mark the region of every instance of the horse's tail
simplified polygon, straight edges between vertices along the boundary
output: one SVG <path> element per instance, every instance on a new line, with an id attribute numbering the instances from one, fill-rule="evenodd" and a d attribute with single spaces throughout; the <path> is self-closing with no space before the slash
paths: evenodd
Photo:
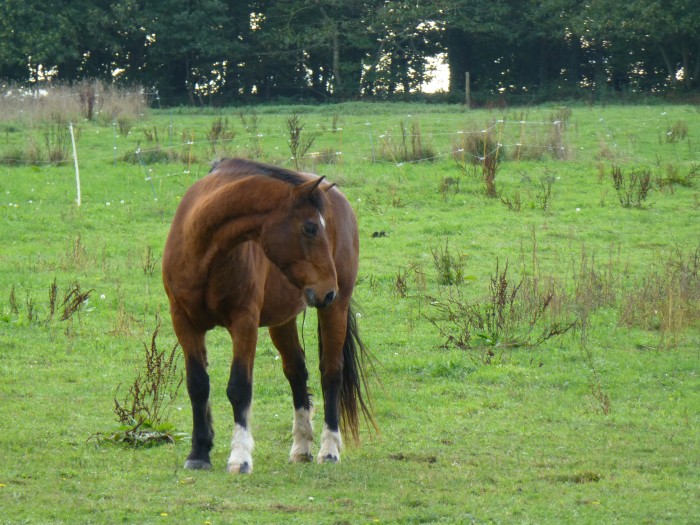
<path id="1" fill-rule="evenodd" d="M 373 357 L 368 349 L 360 339 L 358 328 L 354 302 L 348 307 L 346 337 L 343 346 L 343 361 L 342 384 L 340 395 L 340 416 L 343 433 L 347 436 L 351 436 L 355 442 L 359 443 L 360 412 L 367 424 L 372 426 L 378 433 L 378 427 L 371 411 L 371 398 L 367 378 L 367 368 L 373 368 Z"/>

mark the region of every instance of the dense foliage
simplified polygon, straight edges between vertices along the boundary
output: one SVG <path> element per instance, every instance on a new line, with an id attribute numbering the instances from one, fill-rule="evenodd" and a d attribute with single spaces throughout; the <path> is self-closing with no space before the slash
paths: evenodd
<path id="1" fill-rule="evenodd" d="M 404 2 L 396 0 L 237 0 L 125 0 L 117 3 L 104 0 L 6 0 L 0 4 L 0 78 L 19 82 L 54 78 L 70 82 L 88 77 L 143 85 L 157 90 L 165 102 L 215 103 L 274 99 L 341 100 L 372 96 L 390 97 L 418 91 L 430 73 L 430 57 L 444 56 L 451 72 L 449 91 L 454 100 L 463 98 L 465 75 L 469 71 L 473 90 L 478 93 L 557 97 L 577 92 L 600 94 L 608 91 L 657 93 L 697 91 L 700 86 L 700 4 L 694 0 L 592 0 L 584 3 L 573 0 L 449 0 Z"/>

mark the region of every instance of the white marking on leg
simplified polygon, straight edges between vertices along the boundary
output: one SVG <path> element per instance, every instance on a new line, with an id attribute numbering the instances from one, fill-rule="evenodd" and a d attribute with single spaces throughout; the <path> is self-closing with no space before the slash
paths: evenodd
<path id="1" fill-rule="evenodd" d="M 313 416 L 313 408 L 309 410 L 301 408 L 295 411 L 292 433 L 293 433 L 293 443 L 290 454 L 290 462 L 296 463 L 299 462 L 310 462 L 313 458 L 312 450 L 314 437 L 312 420 Z"/>
<path id="2" fill-rule="evenodd" d="M 317 460 L 318 463 L 331 462 L 340 462 L 340 451 L 342 448 L 342 439 L 340 433 L 337 431 L 331 431 L 324 423 L 324 427 L 321 438 L 321 445 Z"/>
<path id="3" fill-rule="evenodd" d="M 227 463 L 227 471 L 230 473 L 252 473 L 253 467 L 252 453 L 254 446 L 254 441 L 251 433 L 248 428 L 236 424 L 234 428 L 233 437 L 231 445 L 231 454 Z"/>

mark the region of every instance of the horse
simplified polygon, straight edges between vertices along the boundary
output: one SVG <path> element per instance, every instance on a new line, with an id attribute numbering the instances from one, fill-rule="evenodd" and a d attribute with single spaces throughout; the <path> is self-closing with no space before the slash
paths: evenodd
<path id="1" fill-rule="evenodd" d="M 233 409 L 234 429 L 227 469 L 230 473 L 252 473 L 254 444 L 250 423 L 254 361 L 259 327 L 266 327 L 282 359 L 283 371 L 291 388 L 294 413 L 292 428 L 293 441 L 289 458 L 290 462 L 313 462 L 313 402 L 307 386 L 308 376 L 304 350 L 298 337 L 297 318 L 307 307 L 317 308 L 320 376 L 324 405 L 324 421 L 317 463 L 339 463 L 344 436 L 358 442 L 360 414 L 375 427 L 366 379 L 367 349 L 359 338 L 352 297 L 359 266 L 359 241 L 357 221 L 351 205 L 335 185 L 320 177 L 240 158 L 223 159 L 185 192 L 174 216 L 162 256 L 163 283 L 169 302 L 173 328 L 184 353 L 187 389 L 191 404 L 193 425 L 191 449 L 184 466 L 188 469 L 210 469 L 214 434 L 209 396 L 210 390 L 205 333 L 219 325 L 228 330 L 233 344 L 233 355 L 226 393 Z"/>

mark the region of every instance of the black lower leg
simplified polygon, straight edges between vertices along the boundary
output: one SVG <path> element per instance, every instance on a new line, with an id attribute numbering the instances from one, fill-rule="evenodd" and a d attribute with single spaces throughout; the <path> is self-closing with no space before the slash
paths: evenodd
<path id="1" fill-rule="evenodd" d="M 294 367 L 284 371 L 291 388 L 294 408 L 296 410 L 305 409 L 310 411 L 311 405 L 311 397 L 307 387 L 308 377 L 308 371 L 307 371 L 304 360 L 299 360 L 294 366 Z"/>
<path id="2" fill-rule="evenodd" d="M 207 469 L 211 467 L 210 458 L 210 452 L 213 446 L 213 440 L 214 436 L 209 399 L 210 386 L 208 373 L 202 364 L 194 360 L 189 360 L 187 364 L 187 388 L 191 402 L 193 417 L 192 448 L 185 467 L 195 469 Z"/>
<path id="3" fill-rule="evenodd" d="M 339 397 L 342 378 L 340 377 L 324 377 L 322 380 L 322 384 L 324 396 L 324 421 L 328 429 L 335 432 L 339 430 L 340 415 L 339 410 Z"/>
<path id="4" fill-rule="evenodd" d="M 247 420 L 252 399 L 252 378 L 246 366 L 234 359 L 232 364 L 230 377 L 227 389 L 227 396 L 233 407 L 234 422 L 244 428 L 248 428 L 248 422 Z"/>

